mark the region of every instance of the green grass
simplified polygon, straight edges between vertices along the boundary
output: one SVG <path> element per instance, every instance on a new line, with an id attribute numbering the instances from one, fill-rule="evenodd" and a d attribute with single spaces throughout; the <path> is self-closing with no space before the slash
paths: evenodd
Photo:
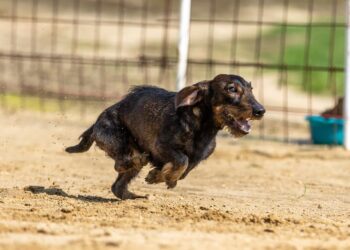
<path id="1" fill-rule="evenodd" d="M 17 110 L 25 108 L 26 109 L 34 111 L 42 111 L 55 112 L 60 111 L 60 105 L 57 99 L 41 99 L 40 97 L 34 96 L 23 95 L 15 94 L 0 94 L 0 99 L 3 104 L 7 109 L 12 110 Z"/>
<path id="2" fill-rule="evenodd" d="M 38 96 L 25 95 L 15 94 L 0 94 L 0 106 L 3 106 L 7 110 L 13 111 L 22 110 L 26 110 L 42 112 L 60 112 L 69 110 L 72 111 L 79 111 L 79 110 L 83 104 L 86 109 L 95 109 L 102 103 L 91 101 L 85 101 L 82 103 L 78 100 L 72 100 L 74 99 L 66 100 L 60 100 L 56 98 L 42 98 Z"/>
<path id="3" fill-rule="evenodd" d="M 332 32 L 332 28 L 324 27 L 312 27 L 310 35 L 309 50 L 307 54 L 307 27 L 287 27 L 285 31 L 281 28 L 272 29 L 264 34 L 262 42 L 262 56 L 264 60 L 273 63 L 283 63 L 287 65 L 296 65 L 303 66 L 307 64 L 307 59 L 310 66 L 334 67 L 344 67 L 345 59 L 345 28 L 336 28 Z M 324 94 L 335 91 L 339 94 L 343 93 L 343 89 L 344 73 L 336 73 L 332 75 L 327 72 L 312 71 L 306 79 L 303 70 L 298 71 L 289 71 L 288 83 L 295 85 L 300 89 L 304 91 L 311 91 L 318 94 Z M 284 32 L 286 32 L 286 44 L 285 51 L 282 58 L 280 51 L 280 44 Z M 330 46 L 333 42 L 335 47 Z M 308 54 L 306 58 L 304 56 Z"/>

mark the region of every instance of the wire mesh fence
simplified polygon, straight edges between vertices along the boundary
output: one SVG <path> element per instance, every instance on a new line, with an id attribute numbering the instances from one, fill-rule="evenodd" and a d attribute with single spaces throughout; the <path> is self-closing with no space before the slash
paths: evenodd
<path id="1" fill-rule="evenodd" d="M 104 106 L 119 99 L 132 85 L 151 84 L 174 90 L 176 78 L 179 2 L 175 0 L 148 1 L 143 0 L 2 0 L 0 4 L 0 26 L 1 30 L 0 55 L 0 101 L 4 109 L 33 106 L 43 112 L 52 109 L 55 104 L 62 113 L 77 107 L 83 116 L 87 111 L 87 102 L 93 101 Z M 188 71 L 188 84 L 209 79 L 220 73 L 232 73 L 239 74 L 252 81 L 257 98 L 265 105 L 269 113 L 266 120 L 259 126 L 258 135 L 267 139 L 271 134 L 275 138 L 290 140 L 304 136 L 300 131 L 305 115 L 317 113 L 333 105 L 343 92 L 345 37 L 345 1 L 341 0 L 231 0 L 192 0 L 192 9 Z"/>

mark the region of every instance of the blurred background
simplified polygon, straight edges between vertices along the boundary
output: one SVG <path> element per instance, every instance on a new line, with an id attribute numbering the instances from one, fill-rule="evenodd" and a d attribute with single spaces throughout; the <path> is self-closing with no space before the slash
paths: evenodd
<path id="1" fill-rule="evenodd" d="M 85 119 L 88 114 L 96 115 L 105 107 L 119 100 L 132 85 L 153 84 L 175 91 L 178 55 L 177 49 L 179 26 L 179 1 L 172 0 L 0 0 L 0 104 L 3 110 L 11 112 L 22 109 L 46 113 L 75 114 L 76 119 Z M 188 84 L 211 78 L 220 73 L 239 74 L 253 83 L 255 95 L 268 109 L 267 117 L 255 127 L 253 137 L 282 141 L 303 142 L 310 138 L 305 116 L 319 113 L 327 108 L 332 107 L 343 93 L 345 50 L 345 2 L 340 0 L 192 0 L 189 54 L 187 76 Z"/>

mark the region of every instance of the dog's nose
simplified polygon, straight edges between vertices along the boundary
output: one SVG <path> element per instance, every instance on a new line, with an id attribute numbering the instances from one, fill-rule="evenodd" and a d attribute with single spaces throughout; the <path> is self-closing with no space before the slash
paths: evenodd
<path id="1" fill-rule="evenodd" d="M 258 109 L 254 109 L 253 111 L 253 115 L 256 117 L 262 117 L 266 111 L 263 107 L 259 107 Z"/>

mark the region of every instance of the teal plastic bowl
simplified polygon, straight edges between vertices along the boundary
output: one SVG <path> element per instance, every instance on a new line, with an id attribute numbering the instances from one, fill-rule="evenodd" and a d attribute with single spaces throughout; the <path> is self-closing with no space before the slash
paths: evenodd
<path id="1" fill-rule="evenodd" d="M 339 118 L 327 118 L 320 116 L 309 116 L 305 119 L 309 121 L 311 136 L 313 143 L 316 144 L 342 145 L 344 138 L 344 120 Z"/>

